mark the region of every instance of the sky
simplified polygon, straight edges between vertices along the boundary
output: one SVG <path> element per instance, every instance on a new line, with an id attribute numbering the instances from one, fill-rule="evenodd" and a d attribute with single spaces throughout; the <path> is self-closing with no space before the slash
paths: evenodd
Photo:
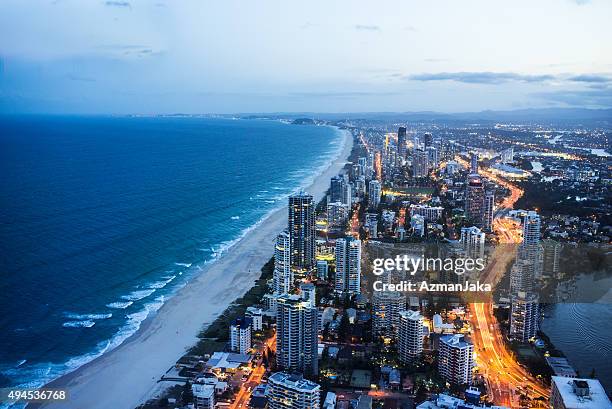
<path id="1" fill-rule="evenodd" d="M 488 0 L 310 1 L 102 0 L 0 0 L 0 113 L 112 114 L 288 112 L 386 112 L 421 111 L 458 112 L 553 107 L 612 108 L 612 0 L 534 0 L 492 1 Z"/>

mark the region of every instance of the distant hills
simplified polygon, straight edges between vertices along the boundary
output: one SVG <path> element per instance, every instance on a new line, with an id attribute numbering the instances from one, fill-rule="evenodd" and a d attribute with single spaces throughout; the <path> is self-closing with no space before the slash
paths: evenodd
<path id="1" fill-rule="evenodd" d="M 570 123 L 577 124 L 582 123 L 589 124 L 598 123 L 612 125 L 612 109 L 564 108 L 542 108 L 540 109 L 528 109 L 497 111 L 489 110 L 477 112 L 453 113 L 443 113 L 431 111 L 411 112 L 373 112 L 351 113 L 315 113 L 311 112 L 244 114 L 235 115 L 244 118 L 269 118 L 294 120 L 299 118 L 300 122 L 308 123 L 307 119 L 330 120 L 369 120 L 374 121 L 379 120 L 405 122 L 484 122 L 488 123 L 495 122 L 540 123 Z"/>

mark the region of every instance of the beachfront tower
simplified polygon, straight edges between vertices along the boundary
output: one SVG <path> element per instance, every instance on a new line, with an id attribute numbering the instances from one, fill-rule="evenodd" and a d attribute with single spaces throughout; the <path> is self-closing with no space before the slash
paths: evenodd
<path id="1" fill-rule="evenodd" d="M 252 318 L 236 318 L 230 326 L 230 347 L 233 352 L 237 352 L 242 354 L 246 354 L 251 347 Z"/>
<path id="2" fill-rule="evenodd" d="M 288 223 L 290 240 L 291 256 L 291 266 L 295 271 L 306 272 L 314 269 L 316 265 L 315 260 L 316 237 L 315 222 L 315 208 L 313 196 L 302 192 L 289 197 Z"/>
<path id="3" fill-rule="evenodd" d="M 273 289 L 276 294 L 290 293 L 294 287 L 294 275 L 291 266 L 291 252 L 290 237 L 288 231 L 282 231 L 277 237 L 275 247 L 274 258 Z"/>
<path id="4" fill-rule="evenodd" d="M 277 301 L 277 328 L 276 337 L 277 341 L 276 356 L 278 367 L 286 371 L 301 373 L 308 377 L 316 377 L 318 373 L 317 351 L 318 343 L 318 311 L 310 302 L 303 299 L 298 295 L 290 295 L 286 294 L 279 297 Z"/>

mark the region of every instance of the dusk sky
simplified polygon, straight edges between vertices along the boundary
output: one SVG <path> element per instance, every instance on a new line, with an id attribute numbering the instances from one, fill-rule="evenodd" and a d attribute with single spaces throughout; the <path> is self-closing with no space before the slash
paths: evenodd
<path id="1" fill-rule="evenodd" d="M 612 0 L 476 1 L 256 1 L 208 1 L 56 0 L 52 1 L 2 0 L 0 4 L 0 113 L 176 113 L 288 112 L 431 111 L 458 112 L 498 109 L 569 106 L 600 108 L 612 106 Z"/>

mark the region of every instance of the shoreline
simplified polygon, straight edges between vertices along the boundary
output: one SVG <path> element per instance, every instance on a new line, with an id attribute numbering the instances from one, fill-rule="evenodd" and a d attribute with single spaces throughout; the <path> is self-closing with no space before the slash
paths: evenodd
<path id="1" fill-rule="evenodd" d="M 286 205 L 273 211 L 214 262 L 207 266 L 172 297 L 154 314 L 142 322 L 140 329 L 113 350 L 70 372 L 45 385 L 46 388 L 66 388 L 69 393 L 69 400 L 64 403 L 48 403 L 44 407 L 104 408 L 109 407 L 132 409 L 145 402 L 161 391 L 158 379 L 199 340 L 198 334 L 209 325 L 236 299 L 244 295 L 260 276 L 262 267 L 271 256 L 276 235 L 286 227 Z M 331 177 L 341 172 L 352 150 L 353 138 L 349 131 L 333 127 L 344 135 L 343 145 L 338 156 L 315 176 L 309 186 L 305 188 L 318 202 L 327 191 Z M 226 273 L 235 270 L 235 275 Z M 32 404 L 27 407 L 42 407 Z"/>

